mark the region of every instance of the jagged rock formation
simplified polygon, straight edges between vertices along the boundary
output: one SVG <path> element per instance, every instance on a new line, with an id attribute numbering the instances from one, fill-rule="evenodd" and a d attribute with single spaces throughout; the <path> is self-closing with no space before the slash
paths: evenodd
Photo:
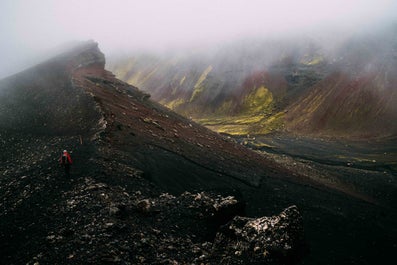
<path id="1" fill-rule="evenodd" d="M 214 243 L 215 247 L 220 251 L 227 261 L 233 263 L 232 255 L 242 256 L 244 260 L 248 260 L 250 264 L 276 264 L 280 262 L 286 264 L 293 262 L 294 257 L 301 255 L 300 251 L 304 249 L 303 242 L 302 218 L 296 206 L 291 206 L 277 216 L 257 218 L 257 219 L 236 216 L 217 233 Z"/>
<path id="2" fill-rule="evenodd" d="M 370 138 L 397 135 L 397 126 L 388 122 L 397 118 L 397 98 L 395 73 L 397 69 L 396 46 L 397 42 L 395 25 L 376 33 L 368 33 L 364 36 L 353 36 L 332 48 L 332 43 L 322 43 L 314 38 L 240 43 L 223 47 L 210 55 L 160 56 L 136 55 L 129 59 L 115 59 L 109 66 L 112 71 L 123 80 L 136 85 L 152 94 L 155 100 L 188 117 L 192 117 L 200 123 L 217 131 L 236 135 L 257 134 L 266 134 L 272 132 L 284 132 L 301 135 L 309 135 L 351 138 Z"/>

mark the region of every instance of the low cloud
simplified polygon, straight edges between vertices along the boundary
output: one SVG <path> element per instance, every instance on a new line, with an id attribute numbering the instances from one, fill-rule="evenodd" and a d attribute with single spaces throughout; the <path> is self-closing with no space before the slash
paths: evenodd
<path id="1" fill-rule="evenodd" d="M 245 38 L 263 38 L 305 34 L 316 32 L 329 32 L 335 36 L 352 32 L 373 29 L 397 20 L 397 2 L 392 0 L 339 0 L 327 1 L 305 0 L 250 0 L 203 0 L 199 1 L 175 0 L 162 1 L 148 0 L 112 0 L 60 0 L 56 1 L 48 0 L 33 1 L 13 0 L 1 0 L 0 5 L 0 30 L 2 37 L 0 44 L 0 78 L 19 71 L 41 61 L 50 55 L 48 51 L 54 51 L 66 42 L 93 39 L 98 42 L 105 54 L 113 54 L 117 52 L 140 50 L 163 51 L 173 49 L 201 48 Z"/>

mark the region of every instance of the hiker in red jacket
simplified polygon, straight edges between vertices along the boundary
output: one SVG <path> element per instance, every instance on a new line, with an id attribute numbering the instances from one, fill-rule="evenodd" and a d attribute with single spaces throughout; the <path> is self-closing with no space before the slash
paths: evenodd
<path id="1" fill-rule="evenodd" d="M 60 158 L 60 163 L 65 169 L 65 173 L 69 178 L 70 176 L 70 167 L 72 163 L 73 163 L 70 154 L 66 151 L 68 150 L 64 150 Z"/>

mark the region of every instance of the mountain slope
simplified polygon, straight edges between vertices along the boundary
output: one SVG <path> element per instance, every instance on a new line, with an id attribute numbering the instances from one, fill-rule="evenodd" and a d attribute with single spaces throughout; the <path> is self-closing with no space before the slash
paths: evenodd
<path id="1" fill-rule="evenodd" d="M 303 97 L 299 103 L 292 104 L 289 108 L 286 117 L 286 123 L 289 130 L 309 133 L 319 131 L 328 135 L 354 137 L 359 138 L 394 135 L 397 130 L 395 123 L 390 122 L 397 119 L 397 111 L 396 107 L 397 101 L 396 91 L 391 84 L 395 84 L 397 80 L 382 80 L 386 74 L 384 73 L 369 73 L 365 76 L 353 78 L 343 73 L 336 73 L 327 77 L 316 85 Z"/>
<path id="2" fill-rule="evenodd" d="M 396 127 L 388 122 L 396 117 L 396 94 L 394 74 L 397 70 L 397 59 L 396 54 L 397 32 L 394 26 L 375 33 L 352 36 L 336 44 L 324 43 L 314 37 L 297 39 L 264 41 L 250 41 L 232 44 L 207 53 L 195 54 L 155 56 L 147 55 L 138 55 L 129 59 L 113 59 L 108 66 L 118 77 L 125 81 L 140 87 L 151 94 L 155 100 L 185 116 L 193 118 L 200 123 L 216 131 L 239 135 L 250 134 L 264 134 L 275 131 L 281 131 L 296 134 L 356 138 L 396 135 Z"/>
<path id="3" fill-rule="evenodd" d="M 230 249 L 238 245 L 235 239 L 217 232 L 221 225 L 244 213 L 244 202 L 240 190 L 258 187 L 264 174 L 278 178 L 289 171 L 238 144 L 194 123 L 149 100 L 149 95 L 117 79 L 104 68 L 105 60 L 96 43 L 86 42 L 47 62 L 0 81 L 0 140 L 2 147 L 0 173 L 0 208 L 0 263 L 15 264 L 75 264 L 89 263 L 152 264 L 180 262 L 219 262 Z M 302 246 L 302 220 L 298 211 L 292 207 L 287 213 L 268 221 L 280 223 L 281 228 L 291 221 L 291 234 L 284 229 L 274 230 L 274 240 L 270 240 L 268 246 L 258 242 L 263 249 L 275 253 L 264 258 L 248 250 L 242 250 L 242 257 L 228 259 L 238 263 L 254 260 L 278 264 L 285 259 L 299 259 Z M 57 162 L 62 149 L 70 150 L 74 161 L 71 172 L 72 178 L 66 177 Z M 297 247 L 283 252 L 270 250 L 277 244 L 281 245 L 287 242 L 276 238 L 291 238 L 288 242 Z M 228 245 L 215 243 L 216 236 L 228 241 Z M 253 244 L 255 238 L 248 239 L 247 244 Z"/>
<path id="4" fill-rule="evenodd" d="M 102 130 L 100 138 L 115 146 L 119 147 L 132 155 L 131 162 L 160 181 L 161 177 L 154 177 L 158 174 L 166 175 L 160 167 L 180 163 L 182 158 L 188 167 L 199 168 L 197 173 L 203 170 L 210 180 L 214 176 L 222 175 L 231 177 L 248 184 L 257 185 L 261 176 L 265 173 L 264 166 L 277 167 L 277 166 L 238 144 L 192 122 L 147 99 L 148 95 L 131 86 L 116 79 L 111 73 L 104 70 L 104 58 L 102 53 L 89 46 L 78 47 L 72 52 L 60 57 L 20 74 L 3 80 L 1 92 L 2 108 L 0 119 L 2 129 L 9 130 L 15 128 L 32 133 L 47 135 L 52 134 L 81 135 L 85 137 L 98 137 L 97 131 Z M 165 157 L 159 161 L 154 159 L 157 169 L 150 162 L 151 153 L 158 155 L 165 153 Z M 151 172 L 158 170 L 156 174 Z M 147 155 L 147 150 L 151 150 Z"/>
<path id="5" fill-rule="evenodd" d="M 296 264 L 305 253 L 305 264 L 338 264 L 347 260 L 360 264 L 383 263 L 395 253 L 394 241 L 396 233 L 393 188 L 382 189 L 384 183 L 378 183 L 377 175 L 365 170 L 345 169 L 349 175 L 370 176 L 380 189 L 370 189 L 370 195 L 387 190 L 384 202 L 366 194 L 311 168 L 313 164 L 297 163 L 281 154 L 278 158 L 288 162 L 280 163 L 269 154 L 248 150 L 229 137 L 225 137 L 199 125 L 150 100 L 149 95 L 118 79 L 104 68 L 104 57 L 96 43 L 88 42 L 38 66 L 0 81 L 0 141 L 2 148 L 0 170 L 0 263 L 11 264 L 102 264 L 106 263 L 127 264 L 190 264 L 197 263 L 220 264 Z M 58 163 L 59 156 L 63 149 L 69 150 L 74 160 L 70 178 L 66 178 Z M 393 177 L 382 172 L 382 178 L 389 181 L 387 185 L 393 185 Z M 234 217 L 245 213 L 252 218 Z M 249 108 L 261 109 L 256 103 Z"/>

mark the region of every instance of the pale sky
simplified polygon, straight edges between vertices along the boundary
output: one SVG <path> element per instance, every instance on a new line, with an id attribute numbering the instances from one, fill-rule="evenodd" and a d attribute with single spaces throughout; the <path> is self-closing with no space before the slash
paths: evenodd
<path id="1" fill-rule="evenodd" d="M 19 71 L 28 66 L 40 62 L 45 54 L 66 42 L 92 39 L 98 42 L 104 54 L 124 50 L 145 49 L 161 50 L 184 47 L 217 44 L 228 41 L 250 37 L 258 37 L 263 38 L 267 36 L 295 34 L 314 30 L 343 29 L 352 31 L 397 21 L 397 0 L 227 0 L 82 0 L 0 0 L 0 78 Z"/>

